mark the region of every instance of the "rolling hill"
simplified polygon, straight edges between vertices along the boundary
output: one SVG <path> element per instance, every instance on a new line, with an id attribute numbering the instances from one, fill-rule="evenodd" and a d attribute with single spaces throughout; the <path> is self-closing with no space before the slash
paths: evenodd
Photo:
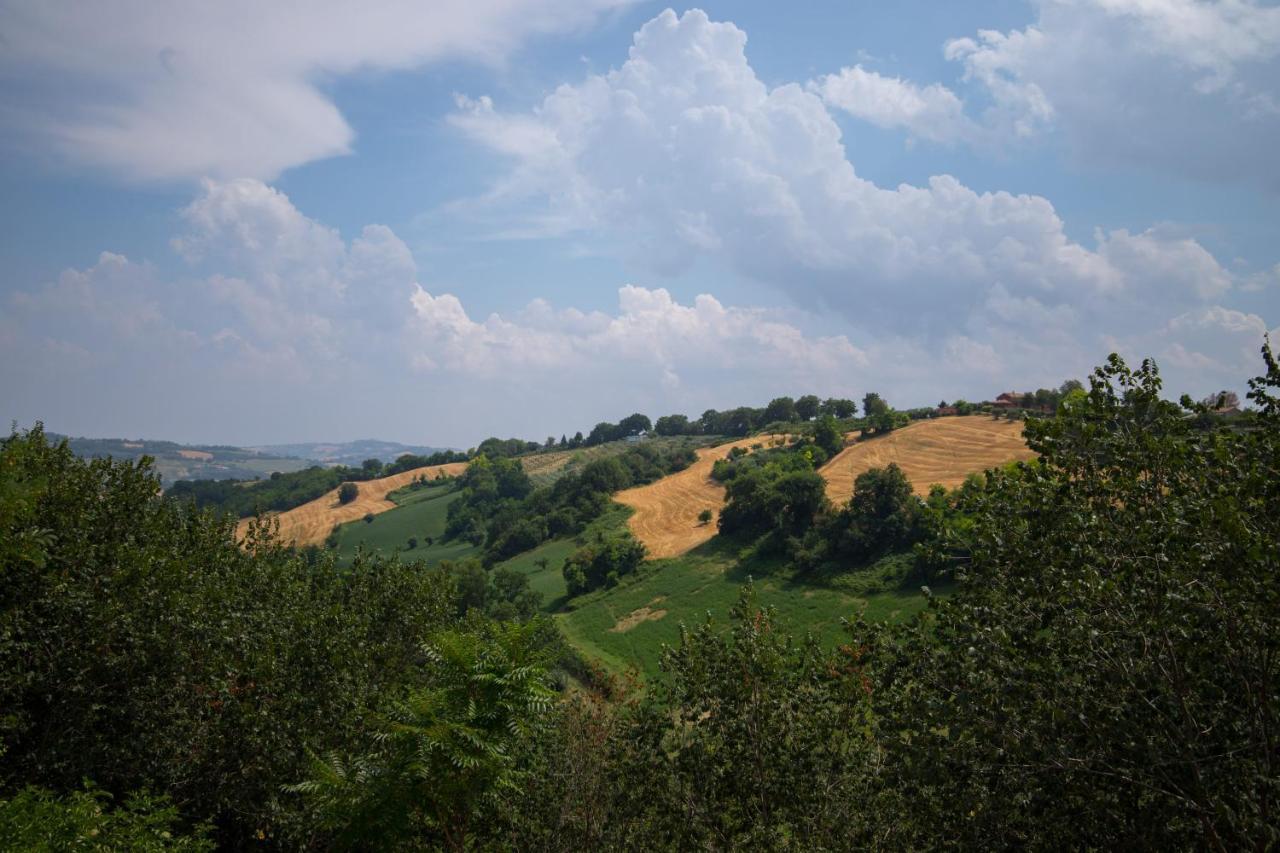
<path id="1" fill-rule="evenodd" d="M 456 476 L 466 470 L 466 463 L 459 462 L 413 469 L 390 476 L 357 483 L 358 493 L 355 499 L 345 504 L 339 503 L 337 487 L 316 499 L 288 511 L 272 515 L 279 523 L 279 535 L 282 541 L 301 546 L 321 543 L 337 525 L 363 518 L 367 514 L 376 515 L 396 508 L 397 504 L 388 498 L 389 493 L 407 486 L 415 480 L 421 478 L 432 480 L 440 476 Z M 242 519 L 237 526 L 237 534 L 242 537 L 253 519 Z"/>

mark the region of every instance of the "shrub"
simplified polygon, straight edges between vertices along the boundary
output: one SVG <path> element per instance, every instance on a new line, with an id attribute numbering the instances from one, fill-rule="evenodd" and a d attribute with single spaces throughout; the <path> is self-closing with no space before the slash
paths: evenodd
<path id="1" fill-rule="evenodd" d="M 359 488 L 354 482 L 345 482 L 339 487 L 338 494 L 338 499 L 340 504 L 348 504 L 355 500 L 359 493 Z"/>

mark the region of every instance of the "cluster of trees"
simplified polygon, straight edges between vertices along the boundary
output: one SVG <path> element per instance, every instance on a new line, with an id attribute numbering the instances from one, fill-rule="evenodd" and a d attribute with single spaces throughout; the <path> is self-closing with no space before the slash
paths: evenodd
<path id="1" fill-rule="evenodd" d="M 629 535 L 623 535 L 588 545 L 576 551 L 567 558 L 562 569 L 569 597 L 576 596 L 598 588 L 615 586 L 622 577 L 634 573 L 643 562 L 646 552 L 645 545 Z"/>
<path id="2" fill-rule="evenodd" d="M 648 417 L 639 413 L 634 413 L 615 423 L 602 422 L 595 425 L 582 443 L 586 446 L 593 446 L 634 436 L 638 436 L 648 432 L 652 429 L 652 425 Z"/>
<path id="3" fill-rule="evenodd" d="M 561 439 L 560 447 L 590 446 L 652 431 L 659 436 L 691 436 L 700 435 L 745 436 L 770 424 L 805 422 L 826 416 L 848 420 L 856 415 L 857 405 L 853 400 L 833 398 L 821 400 L 815 395 L 806 395 L 796 399 L 785 397 L 774 398 L 765 408 L 741 407 L 721 412 L 710 408 L 695 420 L 684 414 L 665 414 L 652 423 L 647 416 L 635 413 L 616 424 L 598 423 L 586 438 Z"/>
<path id="4" fill-rule="evenodd" d="M 1152 363 L 1133 370 L 1113 356 L 1078 404 L 1026 426 L 1039 461 L 990 472 L 953 495 L 964 525 L 945 525 L 940 544 L 955 548 L 954 591 L 906 623 L 851 622 L 835 648 L 794 634 L 747 589 L 726 628 L 710 617 L 663 654 L 664 674 L 636 696 L 590 690 L 555 694 L 559 641 L 553 622 L 519 617 L 519 595 L 473 564 L 477 607 L 459 602 L 463 574 L 370 557 L 341 572 L 324 555 L 310 564 L 255 527 L 245 549 L 235 546 L 230 519 L 157 497 L 155 478 L 131 463 L 83 462 L 36 432 L 13 436 L 0 446 L 0 846 L 12 848 L 242 849 L 259 844 L 314 849 L 921 849 L 930 847 L 1072 849 L 1270 849 L 1278 845 L 1280 694 L 1280 365 L 1266 349 L 1267 373 L 1251 382 L 1252 428 L 1199 428 L 1200 404 L 1167 401 Z M 903 483 L 884 473 L 849 522 L 899 515 Z M 507 605 L 512 621 L 489 615 Z"/>
<path id="5" fill-rule="evenodd" d="M 688 467 L 697 457 L 690 447 L 640 444 L 616 455 L 592 461 L 543 488 L 534 489 L 518 460 L 491 460 L 478 456 L 459 479 L 462 496 L 449 505 L 445 535 L 451 538 L 461 537 L 485 547 L 485 563 L 492 564 L 528 550 L 550 539 L 578 533 L 610 507 L 610 495 L 625 488 L 645 484 Z"/>
<path id="6" fill-rule="evenodd" d="M 435 676 L 423 657 L 422 647 L 441 631 L 471 632 L 468 619 L 528 618 L 533 612 L 523 577 L 489 576 L 477 593 L 471 568 L 432 569 L 361 553 L 346 571 L 324 553 L 298 554 L 275 543 L 266 525 L 252 525 L 245 547 L 237 546 L 231 517 L 158 496 L 158 481 L 145 463 L 79 459 L 64 445 L 50 445 L 39 427 L 0 442 L 0 708 L 0 849 L 186 849 L 209 849 L 204 839 L 239 848 L 261 837 L 284 847 L 306 847 L 316 835 L 316 815 L 285 787 L 308 777 L 308 751 L 319 754 L 364 742 L 375 735 L 369 716 L 397 698 L 430 685 Z"/>

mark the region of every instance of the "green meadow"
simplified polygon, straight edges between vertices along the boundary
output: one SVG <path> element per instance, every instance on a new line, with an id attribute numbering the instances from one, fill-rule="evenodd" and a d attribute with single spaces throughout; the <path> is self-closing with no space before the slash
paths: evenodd
<path id="1" fill-rule="evenodd" d="M 925 608 L 927 600 L 919 588 L 877 579 L 884 569 L 878 564 L 857 573 L 863 589 L 841 588 L 796 579 L 778 561 L 752 557 L 740 560 L 738 544 L 718 538 L 683 556 L 650 562 L 638 575 L 625 579 L 618 586 L 578 597 L 555 615 L 566 637 L 581 651 L 618 673 L 635 668 L 645 678 L 657 675 L 662 646 L 678 644 L 681 625 L 693 627 L 709 619 L 727 626 L 731 608 L 736 604 L 745 585 L 751 582 L 761 605 L 775 608 L 783 624 L 795 634 L 812 633 L 825 643 L 837 643 L 842 637 L 841 620 L 863 615 L 870 620 L 902 620 Z"/>
<path id="2" fill-rule="evenodd" d="M 406 559 L 424 560 L 433 563 L 443 560 L 457 560 L 478 555 L 479 548 L 464 541 L 443 542 L 448 507 L 460 494 L 452 490 L 453 482 L 446 481 L 415 489 L 403 489 L 388 496 L 399 505 L 394 509 L 377 515 L 367 522 L 360 520 L 341 525 L 337 532 L 339 560 L 349 563 L 358 548 L 385 553 L 399 553 Z M 418 540 L 416 547 L 408 547 L 411 536 Z"/>
<path id="3" fill-rule="evenodd" d="M 774 607 L 785 624 L 798 635 L 810 631 L 826 643 L 837 643 L 842 635 L 841 621 L 861 614 L 872 620 L 903 620 L 923 609 L 927 600 L 918 588 L 880 579 L 886 570 L 878 564 L 832 583 L 796 578 L 779 560 L 743 555 L 740 543 L 718 537 L 686 555 L 652 562 L 617 586 L 568 600 L 562 570 L 566 557 L 597 537 L 614 535 L 624 529 L 630 511 L 618 505 L 575 537 L 553 540 L 498 565 L 528 576 L 531 589 L 542 596 L 544 611 L 554 615 L 567 638 L 584 654 L 617 673 L 634 670 L 646 678 L 657 675 L 662 646 L 677 644 L 681 625 L 694 626 L 709 618 L 725 625 L 743 587 L 750 581 L 761 604 Z M 442 542 L 448 506 L 460 496 L 447 482 L 391 494 L 398 507 L 374 517 L 371 522 L 355 521 L 338 530 L 338 555 L 348 562 L 359 547 L 432 563 L 480 556 L 480 549 L 464 541 Z M 418 537 L 417 547 L 408 548 L 409 537 Z"/>

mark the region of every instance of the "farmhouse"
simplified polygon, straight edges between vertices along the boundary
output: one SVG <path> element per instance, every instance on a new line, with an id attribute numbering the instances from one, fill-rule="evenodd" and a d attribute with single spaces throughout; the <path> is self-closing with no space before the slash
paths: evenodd
<path id="1" fill-rule="evenodd" d="M 1021 406 L 1021 401 L 1025 395 L 1015 391 L 1001 393 L 995 400 L 993 405 L 999 408 L 1016 408 Z"/>

